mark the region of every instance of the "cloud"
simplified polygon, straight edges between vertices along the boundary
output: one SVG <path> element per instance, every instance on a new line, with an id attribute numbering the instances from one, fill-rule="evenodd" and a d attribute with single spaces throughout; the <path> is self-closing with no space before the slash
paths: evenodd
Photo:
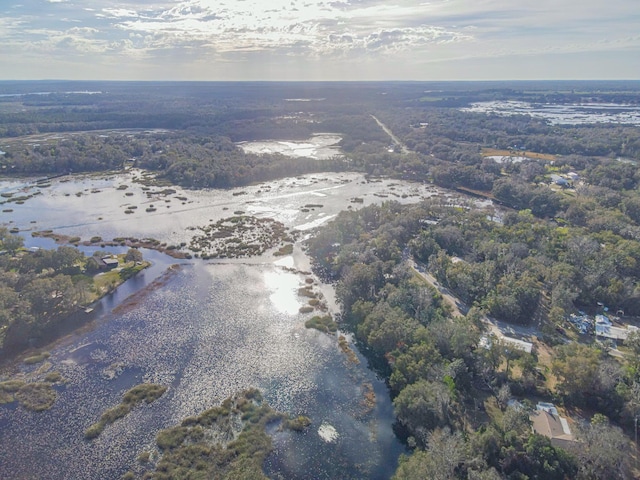
<path id="1" fill-rule="evenodd" d="M 69 0 L 5 0 L 0 8 L 0 64 L 15 61 L 23 52 L 37 57 L 39 51 L 47 54 L 50 61 L 93 53 L 93 61 L 137 62 L 142 58 L 160 65 L 167 58 L 184 63 L 198 59 L 199 65 L 220 61 L 239 63 L 255 62 L 263 53 L 265 61 L 307 64 L 322 66 L 341 61 L 388 65 L 399 63 L 418 72 L 428 63 L 456 60 L 567 53 L 640 50 L 640 39 L 637 32 L 640 16 L 635 0 L 583 0 L 576 9 L 556 0 L 423 0 L 202 0 L 83 0 L 80 6 Z"/>

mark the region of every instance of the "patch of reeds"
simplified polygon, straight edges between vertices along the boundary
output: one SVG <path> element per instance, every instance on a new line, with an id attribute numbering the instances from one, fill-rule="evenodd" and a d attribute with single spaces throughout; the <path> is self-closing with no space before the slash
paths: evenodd
<path id="1" fill-rule="evenodd" d="M 43 362 L 44 361 L 50 357 L 50 353 L 48 352 L 42 352 L 25 358 L 23 362 L 28 365 L 31 365 Z"/>
<path id="2" fill-rule="evenodd" d="M 315 316 L 305 322 L 305 327 L 315 329 L 325 333 L 335 333 L 338 327 L 337 324 L 329 314 L 324 316 Z"/>
<path id="3" fill-rule="evenodd" d="M 49 383 L 33 382 L 35 383 L 28 383 L 23 386 L 15 393 L 15 397 L 18 401 L 25 409 L 38 412 L 46 410 L 52 407 L 55 401 L 57 396 L 56 392 Z"/>
<path id="4" fill-rule="evenodd" d="M 151 403 L 161 397 L 168 388 L 164 386 L 155 384 L 140 384 L 132 388 L 126 392 L 121 403 L 116 406 L 106 410 L 101 416 L 100 420 L 89 427 L 85 432 L 85 438 L 89 440 L 97 438 L 102 432 L 106 426 L 113 423 L 117 420 L 124 417 L 136 406 L 143 402 L 147 403 Z"/>

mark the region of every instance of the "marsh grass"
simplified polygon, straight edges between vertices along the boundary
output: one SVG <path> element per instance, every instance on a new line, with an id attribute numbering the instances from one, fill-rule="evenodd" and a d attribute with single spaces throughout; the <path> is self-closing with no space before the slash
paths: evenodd
<path id="1" fill-rule="evenodd" d="M 151 457 L 151 453 L 147 451 L 143 451 L 138 455 L 137 460 L 140 463 L 146 463 L 150 461 Z"/>
<path id="2" fill-rule="evenodd" d="M 123 403 L 134 406 L 142 402 L 151 403 L 161 397 L 166 392 L 167 388 L 166 386 L 154 384 L 140 384 L 126 392 L 123 398 Z"/>
<path id="3" fill-rule="evenodd" d="M 347 339 L 342 335 L 340 335 L 338 341 L 339 346 L 342 351 L 346 355 L 349 362 L 355 364 L 359 364 L 360 362 L 353 350 L 349 346 Z"/>
<path id="4" fill-rule="evenodd" d="M 41 353 L 27 357 L 24 359 L 24 363 L 28 365 L 32 365 L 43 362 L 44 361 L 50 357 L 50 353 L 48 352 L 41 352 Z"/>
<path id="5" fill-rule="evenodd" d="M 97 438 L 103 431 L 106 426 L 113 423 L 117 420 L 124 417 L 136 406 L 143 402 L 149 404 L 161 397 L 167 390 L 166 386 L 151 384 L 141 384 L 135 386 L 126 392 L 123 397 L 123 401 L 118 405 L 106 410 L 101 416 L 98 422 L 91 425 L 84 433 L 86 439 L 91 440 Z"/>
<path id="6" fill-rule="evenodd" d="M 315 316 L 305 322 L 305 327 L 315 329 L 325 333 L 335 333 L 338 327 L 337 324 L 329 314 L 324 316 Z"/>
<path id="7" fill-rule="evenodd" d="M 26 384 L 19 389 L 15 394 L 15 397 L 25 409 L 38 412 L 46 410 L 52 407 L 55 401 L 57 396 L 56 392 L 50 384 L 46 383 L 35 382 Z"/>
<path id="8" fill-rule="evenodd" d="M 311 424 L 311 419 L 305 416 L 301 415 L 297 417 L 292 419 L 288 419 L 283 423 L 284 428 L 295 431 L 301 432 L 307 429 Z"/>
<path id="9" fill-rule="evenodd" d="M 0 405 L 11 403 L 15 401 L 15 399 L 14 395 L 10 393 L 0 389 Z"/>
<path id="10" fill-rule="evenodd" d="M 8 381 L 0 382 L 0 391 L 3 391 L 11 393 L 15 393 L 16 392 L 26 384 L 27 383 L 21 380 L 6 380 Z"/>
<path id="11" fill-rule="evenodd" d="M 192 238 L 188 248 L 193 252 L 199 252 L 202 259 L 215 258 L 240 258 L 261 255 L 268 250 L 284 243 L 288 240 L 292 241 L 291 236 L 286 234 L 286 227 L 281 223 L 269 218 L 259 218 L 243 215 L 243 212 L 236 211 L 235 216 L 219 220 L 215 223 L 198 228 L 204 233 Z M 290 248 L 286 245 L 281 248 L 281 252 L 285 252 Z"/>
<path id="12" fill-rule="evenodd" d="M 311 286 L 307 286 L 298 289 L 298 294 L 299 296 L 303 296 L 309 298 L 316 298 L 317 295 L 312 291 L 312 287 Z"/>
<path id="13" fill-rule="evenodd" d="M 0 383 L 0 405 L 14 402 L 16 400 L 14 394 L 21 388 L 25 385 L 25 382 L 21 380 L 8 380 Z"/>
<path id="14" fill-rule="evenodd" d="M 50 372 L 45 376 L 44 381 L 50 383 L 58 383 L 63 381 L 64 380 L 60 372 L 55 371 L 51 372 Z"/>
<path id="15" fill-rule="evenodd" d="M 282 246 L 279 250 L 274 253 L 274 256 L 282 256 L 291 255 L 293 252 L 293 246 L 292 244 L 289 244 Z"/>
<path id="16" fill-rule="evenodd" d="M 266 427 L 276 422 L 282 422 L 281 427 L 297 432 L 304 430 L 312 423 L 309 419 L 301 416 L 292 420 L 270 408 L 263 400 L 259 390 L 250 389 L 228 398 L 219 406 L 211 408 L 200 415 L 184 419 L 181 425 L 161 431 L 157 437 L 157 444 L 162 454 L 151 477 L 155 479 L 196 478 L 266 479 L 261 467 L 266 457 L 273 449 L 271 438 L 266 434 Z"/>

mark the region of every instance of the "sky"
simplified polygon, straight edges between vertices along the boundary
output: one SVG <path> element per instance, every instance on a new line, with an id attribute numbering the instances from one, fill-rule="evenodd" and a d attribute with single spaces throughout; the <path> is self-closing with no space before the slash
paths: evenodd
<path id="1" fill-rule="evenodd" d="M 246 80 L 482 80 L 537 79 L 640 79 L 640 4 L 635 0 L 284 0 L 0 0 L 0 80 L 53 79 L 86 80 L 176 80 L 209 81 Z"/>

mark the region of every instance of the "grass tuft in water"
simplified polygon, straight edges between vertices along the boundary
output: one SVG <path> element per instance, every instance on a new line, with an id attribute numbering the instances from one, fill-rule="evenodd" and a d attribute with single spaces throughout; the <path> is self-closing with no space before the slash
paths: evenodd
<path id="1" fill-rule="evenodd" d="M 167 390 L 166 386 L 151 384 L 140 384 L 132 388 L 125 393 L 123 397 L 123 401 L 118 405 L 106 410 L 101 416 L 100 420 L 92 425 L 86 430 L 84 435 L 87 440 L 91 440 L 97 438 L 103 431 L 106 426 L 113 423 L 117 420 L 124 417 L 136 406 L 143 402 L 149 404 L 161 397 Z"/>
<path id="2" fill-rule="evenodd" d="M 47 410 L 53 406 L 57 396 L 56 392 L 49 383 L 34 382 L 26 384 L 19 389 L 15 394 L 15 397 L 25 409 L 37 412 Z"/>
<path id="3" fill-rule="evenodd" d="M 305 328 L 313 328 L 325 333 L 335 333 L 338 327 L 336 323 L 332 318 L 331 315 L 327 315 L 323 316 L 315 316 L 305 322 Z"/>
<path id="4" fill-rule="evenodd" d="M 34 355 L 28 357 L 24 359 L 24 363 L 28 365 L 31 365 L 43 362 L 44 361 L 50 357 L 50 353 L 48 352 L 41 352 L 41 353 Z"/>
<path id="5" fill-rule="evenodd" d="M 181 425 L 161 431 L 156 438 L 158 447 L 163 453 L 154 471 L 145 473 L 151 478 L 159 480 L 179 478 L 237 478 L 266 479 L 262 467 L 265 458 L 272 450 L 272 442 L 266 431 L 266 427 L 276 422 L 283 422 L 282 426 L 294 431 L 302 431 L 311 423 L 309 419 L 301 416 L 290 421 L 286 415 L 276 412 L 263 402 L 262 396 L 258 390 L 250 389 L 227 399 L 219 407 L 214 407 L 197 416 L 184 419 Z"/>

